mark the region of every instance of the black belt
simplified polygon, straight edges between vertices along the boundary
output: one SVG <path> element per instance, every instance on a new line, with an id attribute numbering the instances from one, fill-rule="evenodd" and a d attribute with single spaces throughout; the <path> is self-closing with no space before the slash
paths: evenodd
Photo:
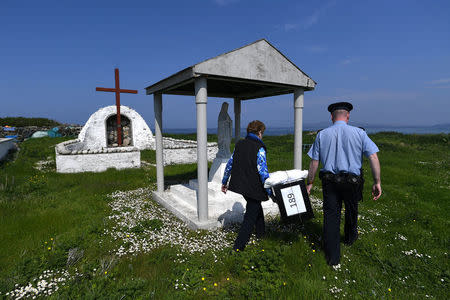
<path id="1" fill-rule="evenodd" d="M 363 181 L 362 176 L 346 172 L 341 172 L 337 174 L 336 174 L 329 172 L 325 172 L 321 171 L 319 174 L 319 178 L 323 181 L 327 181 L 339 184 L 349 183 L 352 184 L 361 184 Z"/>

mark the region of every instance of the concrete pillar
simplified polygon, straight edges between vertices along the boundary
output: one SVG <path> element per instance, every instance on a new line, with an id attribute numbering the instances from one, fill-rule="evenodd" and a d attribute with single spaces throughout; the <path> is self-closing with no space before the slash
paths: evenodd
<path id="1" fill-rule="evenodd" d="M 240 138 L 240 130 L 241 124 L 240 126 L 241 108 L 241 100 L 237 98 L 234 98 L 234 108 L 235 126 L 235 142 L 237 142 Z"/>
<path id="2" fill-rule="evenodd" d="M 301 88 L 299 88 L 294 91 L 294 169 L 302 169 L 302 132 L 303 124 L 302 115 L 304 104 L 304 90 Z"/>
<path id="3" fill-rule="evenodd" d="M 195 79 L 195 95 L 197 119 L 197 153 L 198 175 L 197 207 L 199 221 L 208 221 L 208 173 L 207 150 L 207 81 L 206 77 L 199 77 Z"/>
<path id="4" fill-rule="evenodd" d="M 162 94 L 158 94 L 154 93 L 154 104 L 155 126 L 155 131 L 156 153 L 156 164 L 157 186 L 157 191 L 161 193 L 164 191 L 164 177 L 163 156 L 163 152 L 162 129 Z"/>

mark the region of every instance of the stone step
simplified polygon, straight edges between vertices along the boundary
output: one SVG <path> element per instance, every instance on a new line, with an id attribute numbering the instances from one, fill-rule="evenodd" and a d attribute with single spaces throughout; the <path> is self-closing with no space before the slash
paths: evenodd
<path id="1" fill-rule="evenodd" d="M 178 198 L 182 201 L 188 205 L 193 209 L 197 210 L 197 195 L 196 191 L 183 184 L 177 184 L 179 185 L 174 185 L 170 186 L 170 192 L 171 196 Z"/>
<path id="2" fill-rule="evenodd" d="M 195 230 L 200 229 L 211 229 L 216 228 L 222 225 L 215 219 L 210 219 L 206 221 L 202 222 L 198 221 L 197 211 L 193 209 L 177 196 L 174 196 L 171 192 L 167 192 L 159 193 L 155 191 L 153 193 L 153 198 L 176 216 L 182 220 L 187 223 L 190 228 Z"/>
<path id="3" fill-rule="evenodd" d="M 245 208 L 245 201 L 241 195 L 231 192 L 227 192 L 227 194 L 223 194 L 222 192 L 218 193 L 212 190 L 213 189 L 208 189 L 208 203 L 209 211 L 213 214 L 218 211 L 232 209 L 233 204 L 237 201 L 240 201 Z M 172 185 L 168 191 L 170 195 L 195 210 L 197 209 L 197 191 L 189 186 L 180 184 L 178 185 Z"/>
<path id="4" fill-rule="evenodd" d="M 245 212 L 246 202 L 241 195 L 229 191 L 225 195 L 221 192 L 215 197 L 208 193 L 208 215 L 209 217 L 207 223 L 214 227 L 219 226 L 224 226 L 236 222 L 241 222 L 244 212 Z M 161 198 L 165 198 L 164 205 L 185 221 L 190 219 L 189 223 L 195 228 L 202 228 L 207 225 L 192 225 L 193 224 L 198 222 L 197 207 L 197 192 L 189 186 L 180 184 L 171 186 L 168 190 L 161 194 Z M 265 215 L 269 214 L 273 215 L 278 213 L 278 206 L 271 201 L 267 201 L 262 204 Z M 211 225 L 215 222 L 220 225 Z"/>
<path id="5" fill-rule="evenodd" d="M 186 207 L 186 209 L 193 211 L 196 216 L 197 214 L 197 196 L 196 191 L 191 189 L 184 185 L 175 185 L 170 187 L 170 190 L 165 193 L 172 199 L 173 204 L 177 207 Z M 223 195 L 222 198 L 215 198 L 208 194 L 208 206 L 209 216 L 212 218 L 216 218 L 220 215 L 228 210 L 233 210 L 233 206 L 236 201 L 242 202 L 236 207 L 244 209 L 246 204 L 240 196 L 241 195 L 234 194 L 239 197 L 235 197 L 227 193 L 227 195 Z M 237 208 L 234 206 L 234 210 Z"/>
<path id="6" fill-rule="evenodd" d="M 212 197 L 218 197 L 222 194 L 224 194 L 221 191 L 221 185 L 211 182 L 208 182 L 208 195 Z M 189 181 L 189 187 L 195 190 L 198 190 L 198 183 L 197 179 L 192 179 L 190 180 Z"/>
<path id="7" fill-rule="evenodd" d="M 232 192 L 228 192 L 226 195 L 221 192 L 219 193 L 212 192 L 208 188 L 208 205 L 210 209 L 215 210 L 220 209 L 218 210 L 231 208 L 232 204 L 237 200 L 243 200 L 241 196 Z M 170 195 L 187 204 L 193 209 L 197 210 L 197 191 L 193 189 L 190 186 L 178 184 L 180 185 L 174 185 L 170 187 Z"/>

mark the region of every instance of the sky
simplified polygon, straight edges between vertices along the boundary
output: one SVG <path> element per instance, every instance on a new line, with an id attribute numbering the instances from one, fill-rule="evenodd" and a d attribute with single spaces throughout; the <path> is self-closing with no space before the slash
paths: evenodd
<path id="1" fill-rule="evenodd" d="M 114 87 L 114 68 L 120 68 L 121 88 L 138 90 L 139 94 L 121 94 L 121 104 L 134 108 L 154 129 L 153 97 L 145 94 L 146 87 L 187 67 L 261 39 L 265 38 L 317 83 L 316 90 L 305 92 L 303 118 L 305 124 L 328 122 L 330 118 L 327 107 L 331 102 L 348 101 L 354 105 L 350 121 L 371 125 L 432 125 L 450 122 L 450 0 L 421 1 L 407 0 L 302 1 L 274 0 L 230 0 L 150 1 L 82 0 L 70 1 L 0 0 L 0 116 L 46 117 L 64 123 L 84 124 L 95 111 L 102 107 L 115 104 L 114 93 L 95 92 L 95 87 Z M 272 127 L 293 127 L 293 94 L 242 102 L 242 126 L 257 118 Z M 196 115 L 194 97 L 163 95 L 163 128 L 196 128 Z M 208 127 L 215 127 L 221 104 L 226 100 L 230 103 L 229 115 L 234 118 L 232 99 L 208 98 Z"/>

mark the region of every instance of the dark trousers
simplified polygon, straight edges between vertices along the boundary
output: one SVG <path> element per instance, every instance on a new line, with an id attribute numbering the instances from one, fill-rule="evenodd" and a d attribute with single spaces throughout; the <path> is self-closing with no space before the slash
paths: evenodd
<path id="1" fill-rule="evenodd" d="M 355 184 L 345 183 L 336 183 L 324 180 L 322 183 L 323 193 L 323 206 L 324 216 L 323 233 L 324 249 L 328 265 L 337 265 L 340 261 L 340 225 L 342 202 L 344 202 L 345 208 L 344 243 L 351 244 L 358 238 L 357 226 L 358 208 L 358 201 L 360 197 L 359 186 Z"/>
<path id="2" fill-rule="evenodd" d="M 264 215 L 261 203 L 261 201 L 244 196 L 244 197 L 247 202 L 243 222 L 240 229 L 233 248 L 235 250 L 243 250 L 248 242 L 252 233 L 255 228 L 257 238 L 263 237 L 265 233 L 265 226 Z"/>

